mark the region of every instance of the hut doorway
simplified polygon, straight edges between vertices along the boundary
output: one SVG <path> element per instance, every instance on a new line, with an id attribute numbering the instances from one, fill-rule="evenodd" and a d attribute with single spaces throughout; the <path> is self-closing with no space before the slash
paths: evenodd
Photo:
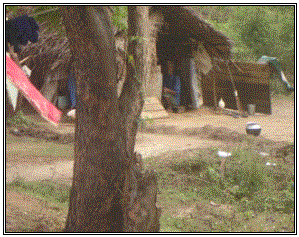
<path id="1" fill-rule="evenodd" d="M 196 86 L 197 88 L 197 75 L 194 71 L 192 60 L 192 53 L 195 48 L 195 46 L 192 41 L 188 36 L 188 35 L 181 32 L 179 34 L 176 29 L 171 29 L 166 25 L 161 28 L 158 34 L 157 41 L 157 52 L 158 62 L 161 66 L 161 70 L 163 77 L 162 81 L 162 85 L 166 85 L 165 80 L 167 80 L 169 72 L 168 71 L 168 62 L 170 61 L 174 64 L 174 69 L 173 71 L 174 75 L 178 76 L 180 80 L 180 102 L 179 106 L 188 109 L 193 108 L 197 108 L 194 102 L 198 96 L 198 89 L 193 86 L 194 79 L 196 82 Z M 165 98 L 163 98 L 163 87 L 161 93 L 162 103 L 165 108 Z M 197 89 L 194 92 L 194 88 Z"/>
<path id="2" fill-rule="evenodd" d="M 161 68 L 163 77 L 162 82 L 162 90 L 161 95 L 163 107 L 167 107 L 166 104 L 165 98 L 163 96 L 163 86 L 169 84 L 165 81 L 169 80 L 170 75 L 169 74 L 169 67 L 170 61 L 172 65 L 173 64 L 174 69 L 173 70 L 173 77 L 172 77 L 174 80 L 174 77 L 178 77 L 180 82 L 180 91 L 179 106 L 186 108 L 191 108 L 192 104 L 191 78 L 191 72 L 190 68 L 191 62 L 191 58 L 183 58 L 175 61 L 171 61 L 173 59 L 171 59 L 161 62 Z"/>

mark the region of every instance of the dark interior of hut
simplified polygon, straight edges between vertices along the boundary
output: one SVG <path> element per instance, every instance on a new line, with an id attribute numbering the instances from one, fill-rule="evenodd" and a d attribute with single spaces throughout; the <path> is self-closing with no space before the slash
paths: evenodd
<path id="1" fill-rule="evenodd" d="M 181 92 L 180 105 L 186 109 L 192 108 L 191 77 L 190 65 L 190 61 L 192 57 L 192 54 L 196 48 L 196 46 L 193 41 L 189 34 L 179 27 L 172 24 L 164 24 L 158 33 L 157 42 L 157 52 L 158 62 L 161 66 L 161 70 L 163 75 L 163 81 L 168 72 L 167 65 L 167 61 L 172 61 L 174 65 L 174 74 L 178 75 L 180 79 L 181 83 Z M 165 108 L 165 104 L 162 98 L 162 103 Z"/>

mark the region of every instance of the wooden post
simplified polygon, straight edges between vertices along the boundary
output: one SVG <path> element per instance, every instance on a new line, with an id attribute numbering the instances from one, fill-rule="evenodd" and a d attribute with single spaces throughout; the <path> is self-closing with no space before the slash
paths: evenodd
<path id="1" fill-rule="evenodd" d="M 238 109 L 240 115 L 244 114 L 243 113 L 243 110 L 241 104 L 241 102 L 239 98 L 238 92 L 235 85 L 231 71 L 229 67 L 228 61 L 226 61 L 226 63 L 228 70 L 232 85 L 234 91 L 234 95 L 236 100 L 237 109 Z"/>
<path id="2" fill-rule="evenodd" d="M 216 84 L 216 80 L 214 76 L 213 81 L 213 93 L 214 105 L 215 111 L 217 108 L 217 97 Z"/>

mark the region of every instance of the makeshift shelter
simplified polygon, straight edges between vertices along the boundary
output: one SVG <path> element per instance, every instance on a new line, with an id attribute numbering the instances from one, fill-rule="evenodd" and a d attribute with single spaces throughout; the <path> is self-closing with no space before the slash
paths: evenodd
<path id="1" fill-rule="evenodd" d="M 166 63 L 168 59 L 175 63 L 175 69 L 181 80 L 181 105 L 186 107 L 199 108 L 199 97 L 198 84 L 200 81 L 204 105 L 216 107 L 219 100 L 223 96 L 219 91 L 216 81 L 221 81 L 222 74 L 217 72 L 226 72 L 225 78 L 229 75 L 227 69 L 221 69 L 226 61 L 231 59 L 232 42 L 223 34 L 204 21 L 198 13 L 188 6 L 151 6 L 146 35 L 146 46 L 145 55 L 147 70 L 144 86 L 145 102 L 142 114 L 142 118 L 160 118 L 168 115 L 161 104 L 163 77 L 166 72 Z M 49 33 L 44 26 L 41 26 L 40 38 L 37 44 L 28 44 L 20 53 L 20 60 L 25 60 L 25 64 L 32 70 L 31 80 L 52 103 L 56 104 L 58 96 L 70 96 L 68 90 L 68 79 L 71 72 L 72 60 L 67 38 L 60 36 L 56 33 Z M 117 59 L 119 68 L 119 94 L 125 79 L 125 55 L 126 35 L 116 34 Z M 223 99 L 229 108 L 236 109 L 236 105 L 232 81 L 236 80 L 236 86 L 239 91 L 239 79 L 233 70 L 233 78 L 224 81 L 224 88 L 229 90 Z M 265 106 L 269 108 L 268 81 L 264 90 L 266 99 Z M 247 93 L 246 89 L 239 96 L 244 97 L 251 97 L 251 92 Z M 259 80 L 249 81 L 249 85 L 256 87 L 251 83 L 259 83 Z M 246 103 L 242 106 L 246 108 Z"/>
<path id="2" fill-rule="evenodd" d="M 238 110 L 234 90 L 231 80 L 233 79 L 236 88 L 238 92 L 238 96 L 241 104 L 242 110 L 247 110 L 248 105 L 252 104 L 256 105 L 256 112 L 258 113 L 271 114 L 270 82 L 271 74 L 271 68 L 267 65 L 263 65 L 254 63 L 234 62 L 227 63 L 222 61 L 218 61 L 213 69 L 208 73 L 206 75 L 202 74 L 202 81 L 203 105 L 210 107 L 217 107 L 218 101 L 222 98 L 225 102 L 225 108 L 234 110 Z"/>
<path id="3" fill-rule="evenodd" d="M 147 75 L 144 89 L 146 98 L 149 98 L 145 102 L 142 117 L 157 118 L 167 116 L 167 114 L 162 106 L 158 104 L 162 97 L 162 91 L 163 77 L 166 73 L 166 61 L 174 61 L 176 73 L 179 75 L 181 82 L 181 98 L 180 106 L 198 108 L 199 104 L 198 79 L 200 79 L 201 73 L 205 74 L 209 72 L 212 68 L 216 59 L 227 60 L 231 58 L 232 43 L 226 36 L 212 28 L 212 26 L 205 22 L 197 12 L 190 7 L 184 6 L 154 6 L 150 8 L 150 21 L 153 26 L 148 34 L 148 55 L 149 71 Z"/>
<path id="4" fill-rule="evenodd" d="M 204 106 L 217 107 L 221 97 L 226 104 L 226 108 L 235 110 L 246 111 L 249 104 L 256 104 L 256 112 L 268 114 L 271 114 L 270 81 L 272 70 L 268 65 L 263 65 L 251 63 L 232 62 L 232 41 L 220 32 L 215 30 L 211 25 L 204 21 L 198 13 L 188 6 L 155 6 L 151 8 L 150 21 L 158 26 L 149 33 L 149 38 L 148 42 L 150 70 L 146 79 L 145 88 L 145 94 L 147 98 L 151 98 L 151 101 L 157 101 L 151 97 L 161 99 L 163 79 L 166 69 L 165 65 L 167 60 L 174 61 L 176 70 L 180 77 L 181 81 L 181 105 L 188 107 L 198 108 L 199 97 L 197 82 L 200 82 L 201 94 Z M 145 104 L 143 109 L 148 117 L 156 118 L 166 116 L 162 112 L 161 106 L 154 105 L 150 102 Z"/>

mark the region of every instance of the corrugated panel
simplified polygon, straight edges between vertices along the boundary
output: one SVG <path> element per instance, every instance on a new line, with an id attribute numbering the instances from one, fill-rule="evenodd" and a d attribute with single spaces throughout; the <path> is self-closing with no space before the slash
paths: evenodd
<path id="1" fill-rule="evenodd" d="M 270 69 L 268 65 L 263 65 L 248 63 L 236 63 L 237 67 L 230 63 L 230 70 L 232 71 L 233 79 L 235 83 L 243 109 L 247 110 L 247 104 L 256 104 L 256 112 L 258 113 L 271 114 L 270 81 Z M 205 106 L 214 106 L 213 87 L 213 80 L 216 79 L 216 97 L 217 103 L 222 97 L 225 102 L 227 108 L 236 110 L 237 108 L 230 77 L 226 66 L 224 62 L 221 62 L 206 75 L 202 75 L 203 102 Z"/>

